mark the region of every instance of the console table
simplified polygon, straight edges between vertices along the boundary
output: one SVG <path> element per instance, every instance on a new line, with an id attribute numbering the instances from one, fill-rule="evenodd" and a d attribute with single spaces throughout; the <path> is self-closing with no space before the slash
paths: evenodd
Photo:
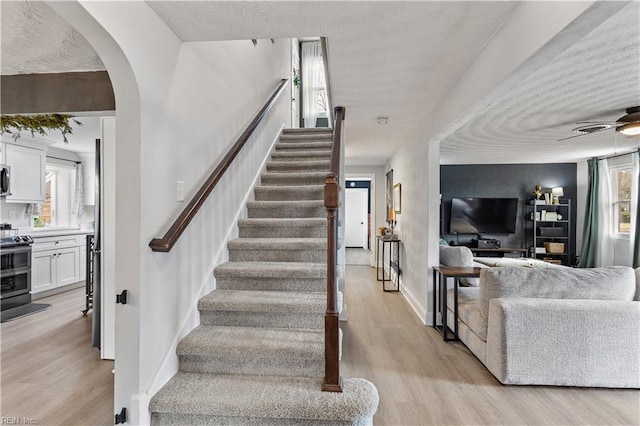
<path id="1" fill-rule="evenodd" d="M 400 292 L 400 282 L 399 278 L 401 274 L 400 263 L 400 244 L 401 240 L 397 238 L 382 237 L 378 236 L 377 238 L 376 251 L 376 269 L 377 281 L 382 281 L 383 291 L 388 292 Z M 388 244 L 389 248 L 388 265 L 389 275 L 387 279 L 386 277 L 384 268 L 385 264 L 385 248 Z M 396 285 L 396 289 L 386 289 L 385 282 L 391 282 Z M 396 282 L 392 282 L 391 274 L 392 270 L 396 272 Z M 395 257 L 394 254 L 394 245 L 395 247 Z"/>
<path id="2" fill-rule="evenodd" d="M 476 278 L 480 276 L 481 267 L 468 267 L 446 266 L 441 265 L 433 267 L 433 319 L 433 327 L 442 334 L 444 341 L 455 341 L 459 340 L 458 335 L 458 294 L 459 278 L 467 277 Z M 449 330 L 448 324 L 447 305 L 447 278 L 454 278 L 454 323 L 453 338 L 449 338 L 448 334 Z M 440 296 L 439 312 L 441 312 L 442 322 L 441 331 L 436 322 L 437 300 L 437 291 Z"/>

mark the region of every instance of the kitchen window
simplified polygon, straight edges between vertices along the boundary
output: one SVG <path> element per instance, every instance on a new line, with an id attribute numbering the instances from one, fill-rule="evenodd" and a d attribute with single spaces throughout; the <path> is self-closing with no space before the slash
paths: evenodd
<path id="1" fill-rule="evenodd" d="M 33 224 L 34 228 L 54 227 L 74 227 L 78 225 L 78 216 L 72 213 L 73 199 L 75 194 L 76 180 L 76 168 L 74 163 L 61 162 L 51 163 L 48 161 L 46 167 L 46 197 L 44 202 L 39 204 L 33 215 Z"/>

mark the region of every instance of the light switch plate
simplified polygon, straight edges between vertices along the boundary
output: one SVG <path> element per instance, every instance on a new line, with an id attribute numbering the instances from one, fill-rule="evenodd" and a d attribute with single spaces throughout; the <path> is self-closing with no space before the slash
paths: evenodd
<path id="1" fill-rule="evenodd" d="M 184 200 L 184 182 L 182 181 L 177 181 L 176 184 L 176 200 L 179 202 L 183 202 Z"/>

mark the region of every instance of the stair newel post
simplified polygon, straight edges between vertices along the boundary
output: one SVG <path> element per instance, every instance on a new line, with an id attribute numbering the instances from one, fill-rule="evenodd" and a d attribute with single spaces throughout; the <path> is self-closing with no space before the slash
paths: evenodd
<path id="1" fill-rule="evenodd" d="M 342 392 L 342 384 L 339 372 L 339 313 L 337 299 L 338 292 L 336 275 L 337 251 L 337 235 L 338 222 L 337 215 L 339 203 L 339 187 L 336 174 L 332 172 L 327 178 L 324 190 L 324 204 L 327 211 L 327 306 L 325 317 L 325 374 L 322 386 L 322 391 Z"/>

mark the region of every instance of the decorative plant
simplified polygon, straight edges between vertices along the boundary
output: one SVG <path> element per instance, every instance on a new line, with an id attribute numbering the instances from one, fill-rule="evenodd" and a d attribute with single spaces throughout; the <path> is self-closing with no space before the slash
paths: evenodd
<path id="1" fill-rule="evenodd" d="M 293 83 L 296 88 L 300 87 L 300 85 L 301 81 L 300 76 L 295 67 L 293 69 L 293 73 L 294 77 L 293 79 Z"/>
<path id="2" fill-rule="evenodd" d="M 43 114 L 41 115 L 4 115 L 0 116 L 0 135 L 5 133 L 12 134 L 12 139 L 17 140 L 20 136 L 20 132 L 25 131 L 29 131 L 33 137 L 37 133 L 42 136 L 46 136 L 48 131 L 55 130 L 59 130 L 62 134 L 64 144 L 68 143 L 67 135 L 72 133 L 71 121 L 79 125 L 83 124 L 75 119 L 73 115 L 65 114 Z"/>

